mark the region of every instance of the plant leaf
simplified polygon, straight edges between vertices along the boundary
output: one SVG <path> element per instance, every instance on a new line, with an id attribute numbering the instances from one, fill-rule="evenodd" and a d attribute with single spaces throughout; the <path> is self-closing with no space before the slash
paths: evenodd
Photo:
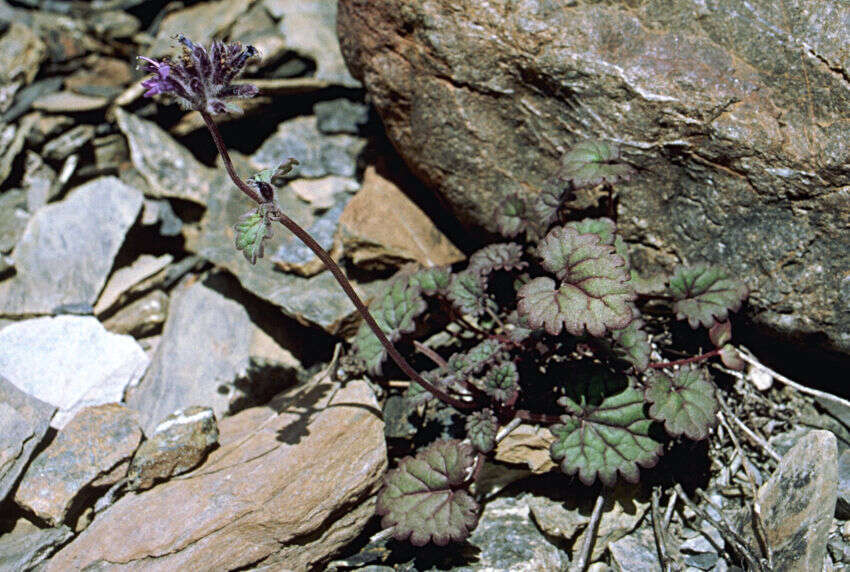
<path id="1" fill-rule="evenodd" d="M 663 422 L 667 431 L 671 436 L 684 435 L 693 440 L 701 440 L 708 436 L 709 428 L 713 426 L 719 406 L 714 393 L 714 386 L 707 378 L 707 372 L 698 368 L 684 367 L 676 372 L 672 377 L 663 372 L 656 371 L 648 377 L 648 387 L 646 391 L 646 399 L 652 404 L 649 410 L 650 417 Z"/>
<path id="2" fill-rule="evenodd" d="M 467 270 L 482 275 L 488 275 L 493 272 L 499 270 L 511 270 L 515 269 L 520 270 L 527 266 L 527 263 L 521 260 L 523 250 L 521 245 L 514 243 L 500 243 L 489 245 L 477 251 L 471 256 Z"/>
<path id="3" fill-rule="evenodd" d="M 234 226 L 235 233 L 235 247 L 242 252 L 251 265 L 256 264 L 257 259 L 264 256 L 264 242 L 272 236 L 271 223 L 264 206 L 260 206 L 242 215 Z"/>
<path id="4" fill-rule="evenodd" d="M 510 238 L 516 236 L 524 230 L 526 225 L 525 221 L 526 217 L 526 203 L 517 195 L 509 195 L 496 211 L 496 223 L 499 233 L 506 237 Z"/>
<path id="5" fill-rule="evenodd" d="M 579 234 L 574 228 L 554 227 L 539 244 L 538 249 L 544 268 L 553 272 L 563 281 L 557 290 L 554 281 L 547 277 L 536 278 L 518 290 L 518 310 L 521 316 L 525 316 L 532 328 L 544 327 L 551 335 L 558 335 L 563 327 L 572 335 L 581 335 L 585 329 L 592 335 L 601 336 L 608 330 L 625 328 L 633 319 L 630 303 L 636 297 L 630 282 L 623 258 L 615 253 L 613 246 L 600 244 L 598 235 L 592 234 Z"/>
<path id="6" fill-rule="evenodd" d="M 415 328 L 415 318 L 423 312 L 427 306 L 421 295 L 421 289 L 417 286 L 412 286 L 405 278 L 393 281 L 379 304 L 371 309 L 372 314 L 380 328 L 391 342 L 397 341 L 402 334 L 412 332 Z M 353 340 L 352 346 L 355 353 L 365 364 L 368 371 L 374 375 L 382 375 L 381 365 L 387 356 L 386 350 L 365 322 L 362 322 Z"/>
<path id="7" fill-rule="evenodd" d="M 492 450 L 495 446 L 495 439 L 498 429 L 498 420 L 492 410 L 488 409 L 473 412 L 467 419 L 466 426 L 467 436 L 475 450 L 482 453 L 486 453 Z"/>
<path id="8" fill-rule="evenodd" d="M 505 404 L 511 402 L 516 396 L 519 390 L 519 374 L 516 366 L 513 362 L 507 361 L 493 366 L 487 373 L 483 381 L 483 389 L 486 394 L 497 401 Z"/>
<path id="9" fill-rule="evenodd" d="M 568 228 L 572 228 L 580 234 L 595 234 L 599 236 L 601 244 L 614 245 L 614 239 L 617 228 L 615 222 L 608 217 L 598 218 L 599 219 L 586 218 L 579 221 L 572 221 L 563 225 Z"/>
<path id="10" fill-rule="evenodd" d="M 563 157 L 558 175 L 563 181 L 571 182 L 574 188 L 591 187 L 606 182 L 613 184 L 629 178 L 633 171 L 630 166 L 620 161 L 620 155 L 619 148 L 615 144 L 600 140 L 585 140 L 573 146 Z"/>
<path id="11" fill-rule="evenodd" d="M 570 383 L 568 394 L 557 401 L 567 409 L 567 414 L 561 416 L 562 424 L 553 425 L 550 429 L 557 439 L 550 447 L 551 456 L 566 474 L 576 474 L 584 484 L 591 485 L 598 477 L 607 487 L 616 483 L 618 471 L 628 482 L 637 482 L 639 477 L 638 465 L 645 467 L 654 466 L 662 450 L 662 445 L 648 435 L 652 421 L 644 414 L 644 398 L 641 392 L 623 378 L 596 366 L 591 372 Z"/>
<path id="12" fill-rule="evenodd" d="M 457 440 L 439 440 L 419 452 L 416 456 L 403 458 L 397 468 L 387 473 L 377 499 L 376 512 L 383 516 L 382 527 L 392 528 L 393 536 L 398 540 L 409 539 L 414 546 L 422 546 L 430 542 L 440 546 L 466 539 L 477 523 L 479 506 L 466 489 L 465 480 L 474 460 L 472 447 Z"/>
<path id="13" fill-rule="evenodd" d="M 709 334 L 710 339 L 715 346 L 719 348 L 724 346 L 730 342 L 732 337 L 732 331 L 731 324 L 728 320 L 723 322 L 717 322 L 710 327 Z"/>
<path id="14" fill-rule="evenodd" d="M 499 341 L 492 339 L 487 339 L 469 349 L 467 352 L 459 352 L 452 355 L 448 362 L 450 370 L 461 375 L 471 375 L 479 373 L 484 367 L 496 361 L 502 357 L 503 351 L 502 345 Z"/>
<path id="15" fill-rule="evenodd" d="M 748 295 L 748 288 L 744 283 L 733 277 L 730 271 L 719 267 L 701 264 L 691 267 L 680 267 L 674 274 L 670 281 L 670 290 L 675 300 L 673 307 L 678 319 L 687 319 L 693 329 L 701 324 L 708 329 L 716 322 L 721 322 L 727 319 L 729 310 L 736 311 L 740 308 L 742 302 Z"/>
<path id="16" fill-rule="evenodd" d="M 737 349 L 732 344 L 726 344 L 721 349 L 720 356 L 723 364 L 730 369 L 737 371 L 741 371 L 745 369 L 747 363 L 741 358 Z"/>
<path id="17" fill-rule="evenodd" d="M 468 314 L 479 315 L 483 313 L 488 305 L 492 306 L 492 302 L 487 295 L 486 290 L 486 278 L 475 272 L 466 270 L 452 276 L 448 289 L 447 297 L 458 310 L 463 314 Z"/>
<path id="18" fill-rule="evenodd" d="M 422 269 L 409 276 L 409 285 L 420 287 L 423 294 L 430 295 L 446 292 L 450 282 L 451 276 L 450 269 L 446 266 L 437 266 Z"/>
<path id="19" fill-rule="evenodd" d="M 641 329 L 643 325 L 643 321 L 639 319 L 635 319 L 626 328 L 612 332 L 615 343 L 614 351 L 617 356 L 632 364 L 637 372 L 642 372 L 646 370 L 649 364 L 652 347 L 650 343 L 648 334 Z"/>

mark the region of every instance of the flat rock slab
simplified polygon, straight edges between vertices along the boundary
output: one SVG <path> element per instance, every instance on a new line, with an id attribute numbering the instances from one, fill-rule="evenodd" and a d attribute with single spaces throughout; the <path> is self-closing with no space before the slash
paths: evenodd
<path id="1" fill-rule="evenodd" d="M 18 189 L 11 189 L 0 194 L 0 253 L 7 253 L 11 251 L 25 231 L 30 215 L 27 211 L 27 199 L 25 191 Z"/>
<path id="2" fill-rule="evenodd" d="M 73 535 L 72 530 L 66 526 L 43 529 L 22 518 L 17 521 L 13 529 L 0 536 L 0 570 L 12 572 L 31 570 L 50 556 L 50 554 Z"/>
<path id="3" fill-rule="evenodd" d="M 75 189 L 62 201 L 44 206 L 31 217 L 14 251 L 15 276 L 0 283 L 0 314 L 13 315 L 48 314 L 59 306 L 79 304 L 93 305 L 111 269 L 114 258 L 122 244 L 126 233 L 138 215 L 142 204 L 142 192 L 126 185 L 114 177 L 104 177 L 87 183 Z"/>
<path id="4" fill-rule="evenodd" d="M 173 11 L 165 16 L 160 24 L 155 44 L 151 47 L 152 57 L 161 57 L 167 55 L 178 55 L 182 49 L 175 39 L 175 34 L 182 34 L 196 43 L 200 43 L 208 47 L 212 38 L 219 38 L 222 34 L 226 33 L 236 20 L 244 15 L 254 0 L 219 0 L 210 2 L 204 2 L 185 9 Z"/>
<path id="5" fill-rule="evenodd" d="M 138 422 L 138 413 L 117 403 L 111 403 L 84 408 L 58 433 L 56 437 L 31 463 L 19 484 L 15 497 L 16 502 L 53 526 L 64 523 L 72 504 L 80 492 L 89 485 L 108 486 L 122 478 L 126 472 L 130 459 L 140 442 L 142 435 Z"/>
<path id="6" fill-rule="evenodd" d="M 126 386 L 139 380 L 150 362 L 143 350 L 133 338 L 108 332 L 94 317 L 59 316 L 33 319 L 13 323 L 0 330 L 0 374 L 24 392 L 59 408 L 50 425 L 60 429 L 83 407 L 121 401 Z"/>
<path id="7" fill-rule="evenodd" d="M 113 272 L 103 289 L 94 307 L 94 312 L 99 315 L 108 310 L 129 290 L 143 280 L 147 279 L 161 271 L 173 261 L 173 256 L 167 253 L 157 257 L 149 254 L 143 254 L 132 263 Z"/>
<path id="8" fill-rule="evenodd" d="M 178 198 L 201 204 L 205 203 L 210 191 L 211 170 L 199 162 L 190 152 L 154 123 L 140 118 L 119 108 L 115 108 L 119 127 L 128 139 L 132 163 L 150 185 L 147 194 L 154 197 L 169 197 Z"/>
<path id="9" fill-rule="evenodd" d="M 16 80 L 21 80 L 27 83 L 32 82 L 38 72 L 40 64 L 46 57 L 46 47 L 35 32 L 23 24 L 13 20 L 9 28 L 0 38 L 0 61 L 4 62 L 3 68 L 0 72 L 0 83 L 6 84 Z"/>
<path id="10" fill-rule="evenodd" d="M 374 167 L 368 167 L 365 172 L 361 190 L 348 204 L 340 219 L 338 232 L 344 252 L 355 264 L 369 267 L 398 266 L 406 262 L 415 261 L 426 267 L 450 264 L 463 260 L 465 256 L 440 232 L 429 218 L 395 184 L 378 174 Z"/>
<path id="11" fill-rule="evenodd" d="M 0 375 L 0 503 L 6 498 L 24 468 L 29 461 L 34 450 L 41 441 L 49 427 L 50 420 L 56 410 L 54 406 L 50 405 L 23 392 Z"/>
<path id="12" fill-rule="evenodd" d="M 838 473 L 837 440 L 830 431 L 817 430 L 810 433 L 800 440 L 781 460 L 773 475 L 759 490 L 758 497 L 767 543 L 771 549 L 774 567 L 778 571 L 804 571 L 820 570 L 826 553 L 828 536 L 836 506 Z"/>
<path id="13" fill-rule="evenodd" d="M 356 536 L 374 512 L 374 495 L 387 464 L 383 425 L 374 395 L 364 381 L 352 381 L 335 393 L 335 386 L 321 377 L 274 400 L 270 406 L 248 409 L 220 422 L 220 448 L 213 452 L 201 467 L 177 480 L 169 481 L 140 494 L 129 494 L 98 516 L 85 531 L 49 561 L 47 571 L 78 570 L 101 560 L 125 570 L 168 571 L 181 569 L 224 570 L 266 565 L 281 570 L 310 570 Z"/>
<path id="14" fill-rule="evenodd" d="M 631 246 L 633 265 L 642 273 L 705 260 L 728 267 L 748 283 L 757 320 L 781 334 L 825 333 L 833 348 L 850 353 L 850 282 L 847 278 L 850 214 L 850 148 L 845 132 L 850 118 L 849 59 L 840 39 L 847 35 L 850 6 L 827 0 L 803 0 L 792 4 L 758 0 L 648 0 L 640 2 L 533 2 L 458 0 L 400 3 L 394 0 L 340 0 L 338 15 L 341 48 L 354 76 L 362 80 L 395 148 L 423 183 L 440 192 L 462 220 L 495 231 L 494 214 L 508 195 L 536 196 L 558 170 L 562 154 L 577 141 L 598 137 L 621 144 L 626 160 L 640 169 L 628 185 L 618 185 L 618 222 Z"/>
<path id="15" fill-rule="evenodd" d="M 237 379 L 248 376 L 258 338 L 264 335 L 258 326 L 253 323 L 245 307 L 235 300 L 225 296 L 213 288 L 223 286 L 224 279 L 214 276 L 203 282 L 197 282 L 173 293 L 163 334 L 150 367 L 139 386 L 130 393 L 127 403 L 141 412 L 142 425 L 147 435 L 152 435 L 157 425 L 178 409 L 196 405 L 211 407 L 220 419 L 228 410 L 233 398 L 232 385 Z M 288 350 L 277 347 L 276 365 L 287 368 L 292 376 L 301 364 Z"/>

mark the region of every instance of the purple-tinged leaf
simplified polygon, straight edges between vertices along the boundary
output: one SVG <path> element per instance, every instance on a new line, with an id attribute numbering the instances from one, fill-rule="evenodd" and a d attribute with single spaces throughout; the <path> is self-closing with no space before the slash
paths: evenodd
<path id="1" fill-rule="evenodd" d="M 737 349 L 730 344 L 726 344 L 721 348 L 720 357 L 723 364 L 728 368 L 735 371 L 741 371 L 745 369 L 747 363 L 741 358 Z"/>
<path id="2" fill-rule="evenodd" d="M 505 237 L 512 238 L 525 230 L 527 213 L 526 203 L 518 195 L 509 195 L 497 209 L 496 216 L 496 222 L 498 230 Z"/>
<path id="3" fill-rule="evenodd" d="M 478 273 L 467 270 L 453 275 L 448 288 L 447 299 L 463 314 L 481 315 L 488 306 L 492 307 L 493 303 L 486 293 L 486 278 Z"/>
<path id="4" fill-rule="evenodd" d="M 572 183 L 574 188 L 592 187 L 605 182 L 612 184 L 628 179 L 634 171 L 631 167 L 621 161 L 619 149 L 616 144 L 599 140 L 586 140 L 574 145 L 563 157 L 558 175 L 562 180 Z"/>
<path id="5" fill-rule="evenodd" d="M 512 362 L 508 361 L 497 364 L 488 371 L 483 380 L 482 387 L 485 393 L 496 401 L 506 404 L 514 400 L 519 390 L 519 375 L 516 365 Z"/>
<path id="6" fill-rule="evenodd" d="M 474 272 L 480 275 L 487 275 L 498 270 L 520 270 L 526 267 L 527 263 L 522 260 L 523 249 L 521 245 L 514 243 L 501 243 L 489 245 L 475 252 L 470 258 L 468 267 L 468 271 Z"/>
<path id="7" fill-rule="evenodd" d="M 676 372 L 672 377 L 663 372 L 655 371 L 648 378 L 648 386 L 645 397 L 652 404 L 649 410 L 650 417 L 663 422 L 667 431 L 671 436 L 684 435 L 693 440 L 701 440 L 708 436 L 709 429 L 715 424 L 719 406 L 714 391 L 714 386 L 707 378 L 707 373 L 701 369 L 685 367 Z"/>
<path id="8" fill-rule="evenodd" d="M 637 372 L 642 372 L 646 370 L 649 364 L 652 347 L 650 343 L 648 334 L 641 329 L 643 325 L 643 321 L 639 319 L 635 319 L 626 328 L 612 332 L 615 343 L 614 351 L 617 356 L 632 364 Z"/>
<path id="9" fill-rule="evenodd" d="M 409 284 L 417 286 L 421 288 L 423 294 L 432 295 L 439 293 L 446 293 L 451 279 L 451 274 L 448 266 L 436 266 L 420 270 L 409 276 Z"/>
<path id="10" fill-rule="evenodd" d="M 730 271 L 719 267 L 700 264 L 693 267 L 679 268 L 670 281 L 670 290 L 675 300 L 673 307 L 678 319 L 687 319 L 692 328 L 696 328 L 700 324 L 707 328 L 711 327 L 715 322 L 721 322 L 727 319 L 729 311 L 737 311 L 749 292 L 747 286 L 741 281 L 734 277 Z"/>
<path id="11" fill-rule="evenodd" d="M 467 436 L 475 450 L 482 453 L 486 453 L 492 450 L 495 446 L 495 439 L 498 429 L 498 420 L 492 410 L 488 409 L 474 412 L 467 418 L 466 426 Z"/>
<path id="12" fill-rule="evenodd" d="M 715 346 L 719 348 L 724 346 L 730 342 L 732 337 L 732 331 L 731 324 L 728 320 L 723 322 L 716 322 L 709 330 L 709 335 L 710 339 Z"/>

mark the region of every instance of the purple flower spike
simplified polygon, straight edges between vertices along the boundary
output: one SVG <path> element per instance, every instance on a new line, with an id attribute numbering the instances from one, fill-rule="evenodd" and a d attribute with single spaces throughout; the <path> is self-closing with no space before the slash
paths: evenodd
<path id="1" fill-rule="evenodd" d="M 256 86 L 245 84 L 235 85 L 231 83 L 243 70 L 249 60 L 260 55 L 253 46 L 243 46 L 237 42 L 226 44 L 214 39 L 209 50 L 179 34 L 176 39 L 183 45 L 183 54 L 177 59 L 166 57 L 158 61 L 139 55 L 139 68 L 154 75 L 141 83 L 146 88 L 145 97 L 161 94 L 170 95 L 185 108 L 206 112 L 212 115 L 241 111 L 238 106 L 226 100 L 234 98 L 251 98 L 259 92 Z"/>

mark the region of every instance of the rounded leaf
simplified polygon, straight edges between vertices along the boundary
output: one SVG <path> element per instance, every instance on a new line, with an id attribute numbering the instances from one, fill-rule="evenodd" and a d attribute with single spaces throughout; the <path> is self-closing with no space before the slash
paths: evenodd
<path id="1" fill-rule="evenodd" d="M 509 195 L 504 201 L 496 210 L 496 223 L 499 233 L 508 238 L 514 237 L 525 229 L 525 221 L 527 216 L 525 203 L 518 195 Z"/>
<path id="2" fill-rule="evenodd" d="M 678 269 L 670 281 L 670 290 L 675 300 L 673 307 L 678 319 L 687 319 L 692 328 L 702 325 L 708 329 L 716 322 L 721 322 L 727 319 L 729 311 L 737 311 L 749 292 L 747 286 L 741 281 L 733 277 L 731 272 L 720 267 L 701 264 L 693 267 L 683 267 Z"/>
<path id="3" fill-rule="evenodd" d="M 563 156 L 559 173 L 559 177 L 565 181 L 571 182 L 574 188 L 590 187 L 606 182 L 613 184 L 629 178 L 633 171 L 630 166 L 620 161 L 619 149 L 616 144 L 600 140 L 586 140 L 575 145 Z"/>
<path id="4" fill-rule="evenodd" d="M 626 328 L 613 332 L 613 337 L 616 344 L 613 350 L 617 356 L 632 364 L 637 372 L 642 372 L 646 370 L 649 364 L 652 347 L 650 343 L 648 334 L 641 329 L 643 321 L 638 319 L 629 324 Z"/>
<path id="5" fill-rule="evenodd" d="M 602 244 L 614 245 L 615 235 L 617 228 L 615 222 L 608 217 L 598 218 L 599 219 L 587 218 L 577 221 L 568 222 L 564 226 L 568 228 L 572 228 L 580 234 L 594 234 L 598 235 Z"/>
<path id="6" fill-rule="evenodd" d="M 461 541 L 467 538 L 477 523 L 479 506 L 466 489 L 466 479 L 475 459 L 471 446 L 458 440 L 439 440 L 423 449 L 414 457 L 403 458 L 397 468 L 388 472 L 384 479 L 384 484 L 378 495 L 376 513 L 383 515 L 382 527 L 392 528 L 393 536 L 399 540 L 409 539 L 413 545 L 422 546 L 430 542 L 441 546 L 453 541 Z"/>
<path id="7" fill-rule="evenodd" d="M 479 315 L 484 312 L 487 305 L 492 303 L 488 297 L 486 291 L 486 278 L 477 272 L 467 270 L 452 276 L 448 289 L 447 297 L 458 310 L 464 314 L 468 314 Z"/>
<path id="8" fill-rule="evenodd" d="M 650 417 L 663 422 L 667 431 L 671 436 L 684 435 L 691 439 L 700 440 L 708 436 L 709 429 L 714 425 L 719 405 L 716 399 L 713 384 L 708 380 L 705 370 L 686 367 L 679 370 L 671 377 L 665 373 L 656 371 L 648 379 L 648 387 L 646 391 L 646 399 L 652 404 L 649 410 Z"/>
<path id="9" fill-rule="evenodd" d="M 498 419 L 491 409 L 485 409 L 483 410 L 474 412 L 469 415 L 466 424 L 467 435 L 474 449 L 479 452 L 486 453 L 492 450 L 495 446 L 495 439 L 498 429 Z"/>
<path id="10" fill-rule="evenodd" d="M 521 260 L 523 252 L 522 248 L 519 244 L 513 243 L 501 243 L 499 244 L 491 244 L 477 251 L 471 256 L 469 261 L 468 270 L 483 275 L 487 275 L 498 270 L 511 270 L 515 269 L 520 270 L 527 266 L 527 263 Z"/>

